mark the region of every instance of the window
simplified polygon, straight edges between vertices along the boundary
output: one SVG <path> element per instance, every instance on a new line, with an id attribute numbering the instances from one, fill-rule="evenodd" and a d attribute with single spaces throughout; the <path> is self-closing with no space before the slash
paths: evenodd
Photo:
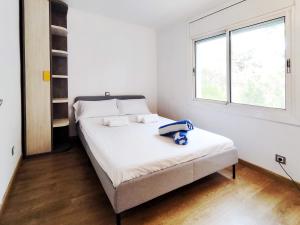
<path id="1" fill-rule="evenodd" d="M 234 103 L 284 109 L 286 108 L 286 48 L 285 25 L 285 17 L 281 17 L 276 19 L 237 29 L 226 31 L 224 34 L 195 41 L 195 66 L 196 88 L 196 98 L 223 101 L 230 103 Z"/>
<path id="2" fill-rule="evenodd" d="M 230 32 L 231 38 L 231 98 L 232 102 L 259 106 L 278 108 L 285 108 L 285 31 L 284 18 L 278 19 Z"/>
<path id="3" fill-rule="evenodd" d="M 227 78 L 226 65 L 226 34 L 222 34 L 220 35 L 201 40 L 196 42 L 195 51 L 196 49 L 196 98 L 210 99 L 212 100 L 227 101 L 227 91 L 226 82 Z"/>

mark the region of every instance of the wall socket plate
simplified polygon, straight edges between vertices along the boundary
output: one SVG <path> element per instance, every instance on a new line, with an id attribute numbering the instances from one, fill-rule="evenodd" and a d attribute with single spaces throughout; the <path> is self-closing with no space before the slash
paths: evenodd
<path id="1" fill-rule="evenodd" d="M 275 157 L 275 161 L 281 164 L 284 164 L 285 166 L 286 162 L 286 157 L 276 154 Z"/>

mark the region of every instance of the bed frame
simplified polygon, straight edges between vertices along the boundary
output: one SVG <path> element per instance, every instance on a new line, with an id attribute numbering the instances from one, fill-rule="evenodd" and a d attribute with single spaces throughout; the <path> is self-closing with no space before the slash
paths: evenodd
<path id="1" fill-rule="evenodd" d="M 87 153 L 96 172 L 105 191 L 116 214 L 116 225 L 121 225 L 121 214 L 127 210 L 144 203 L 164 194 L 181 187 L 228 167 L 232 166 L 232 178 L 235 179 L 236 175 L 236 170 L 235 166 L 238 161 L 238 157 L 237 150 L 235 149 L 207 156 L 183 163 L 146 175 L 121 183 L 118 187 L 114 187 L 110 179 L 94 157 L 80 128 L 77 126 L 78 135 Z M 97 101 L 113 99 L 143 99 L 146 97 L 139 95 L 123 95 L 121 96 L 82 96 L 75 98 L 75 102 L 80 100 L 89 101 Z"/>

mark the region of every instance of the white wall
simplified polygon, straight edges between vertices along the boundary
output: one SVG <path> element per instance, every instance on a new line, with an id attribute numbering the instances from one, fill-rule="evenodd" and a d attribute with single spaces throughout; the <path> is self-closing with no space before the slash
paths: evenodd
<path id="1" fill-rule="evenodd" d="M 68 38 L 69 58 L 69 95 L 71 103 L 76 96 L 85 95 L 104 95 L 104 91 L 110 91 L 111 95 L 124 94 L 141 94 L 146 96 L 149 105 L 152 111 L 156 112 L 157 85 L 156 46 L 156 35 L 154 30 L 140 26 L 126 23 L 98 15 L 85 12 L 70 8 L 68 16 L 68 26 L 69 34 Z M 74 136 L 74 127 L 71 133 Z"/>
<path id="2" fill-rule="evenodd" d="M 176 119 L 183 118 L 188 118 L 194 121 L 197 126 L 231 138 L 235 143 L 239 151 L 240 158 L 265 168 L 279 174 L 284 175 L 279 166 L 274 161 L 274 155 L 277 153 L 287 157 L 287 169 L 296 180 L 300 182 L 300 168 L 299 164 L 300 154 L 300 128 L 296 126 L 252 118 L 245 116 L 241 116 L 225 110 L 217 110 L 210 105 L 193 101 L 193 80 L 190 65 L 190 59 L 188 27 L 186 22 L 182 22 L 166 27 L 158 32 L 157 48 L 158 50 L 158 110 L 160 114 Z M 294 47 L 293 70 L 296 77 L 296 96 L 299 103 L 300 78 L 297 71 L 300 71 L 300 43 L 296 41 Z M 295 40 L 300 40 L 300 1 L 296 0 L 295 36 Z M 243 10 L 249 10 L 240 8 L 238 13 L 243 14 Z M 261 7 L 257 4 L 256 7 Z"/>
<path id="3" fill-rule="evenodd" d="M 20 71 L 19 38 L 19 0 L 11 0 L 1 2 L 0 15 L 0 27 L 6 31 L 1 33 L 0 38 L 0 98 L 5 99 L 1 107 L 0 105 L 0 205 L 2 204 L 4 193 L 5 193 L 9 182 L 13 174 L 13 172 L 21 155 L 21 104 L 20 81 Z M 15 153 L 13 157 L 11 154 L 11 150 L 12 146 L 15 146 Z"/>

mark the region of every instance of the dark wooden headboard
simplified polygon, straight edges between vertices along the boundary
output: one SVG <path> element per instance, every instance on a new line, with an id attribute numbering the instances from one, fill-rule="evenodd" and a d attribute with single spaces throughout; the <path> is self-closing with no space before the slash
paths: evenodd
<path id="1" fill-rule="evenodd" d="M 99 101 L 103 100 L 118 99 L 122 100 L 131 99 L 145 99 L 145 96 L 141 95 L 119 95 L 117 96 L 79 96 L 75 98 L 74 102 L 80 101 Z"/>

